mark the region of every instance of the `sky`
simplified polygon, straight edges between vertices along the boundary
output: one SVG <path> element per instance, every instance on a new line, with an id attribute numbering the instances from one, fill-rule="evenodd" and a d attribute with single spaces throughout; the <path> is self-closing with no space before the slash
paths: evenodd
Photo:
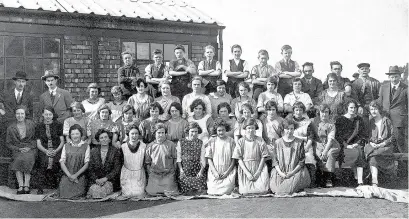
<path id="1" fill-rule="evenodd" d="M 387 79 L 386 73 L 391 65 L 402 66 L 409 62 L 408 0 L 256 0 L 186 0 L 188 2 L 220 22 L 226 27 L 223 32 L 224 52 L 223 56 L 224 60 L 232 58 L 230 49 L 233 44 L 240 44 L 243 49 L 242 59 L 248 60 L 250 67 L 258 64 L 257 56 L 259 49 L 266 49 L 270 56 L 269 64 L 273 65 L 282 58 L 281 54 L 281 47 L 286 44 L 291 45 L 293 49 L 292 59 L 296 61 L 301 65 L 306 61 L 314 63 L 316 77 L 323 80 L 330 71 L 330 61 L 340 61 L 343 65 L 343 76 L 351 78 L 353 73 L 358 72 L 357 63 L 366 62 L 371 63 L 371 75 L 381 81 Z"/>

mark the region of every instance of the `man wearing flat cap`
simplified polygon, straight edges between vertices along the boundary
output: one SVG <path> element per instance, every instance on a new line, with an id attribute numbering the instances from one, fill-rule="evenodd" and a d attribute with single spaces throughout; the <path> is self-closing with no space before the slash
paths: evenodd
<path id="1" fill-rule="evenodd" d="M 357 65 L 358 67 L 359 78 L 355 80 L 352 84 L 352 89 L 356 92 L 359 105 L 359 111 L 358 109 L 359 114 L 365 115 L 370 112 L 367 110 L 365 110 L 371 101 L 376 100 L 378 99 L 380 84 L 380 82 L 374 78 L 373 78 L 369 76 L 370 70 L 370 64 L 368 63 L 361 63 Z"/>
<path id="2" fill-rule="evenodd" d="M 391 66 L 386 74 L 387 74 L 390 81 L 389 83 L 385 83 L 380 87 L 378 100 L 382 107 L 384 111 L 388 113 L 391 119 L 393 126 L 394 130 L 394 134 L 396 138 L 396 148 L 398 152 L 403 153 L 408 153 L 408 138 L 407 134 L 408 130 L 408 85 L 404 84 L 401 80 L 401 73 L 398 66 Z M 407 172 L 407 163 L 399 163 L 399 171 L 403 172 Z M 401 167 L 406 167 L 402 169 Z"/>
<path id="3" fill-rule="evenodd" d="M 56 121 L 63 123 L 66 118 L 70 117 L 70 113 L 69 108 L 73 100 L 71 93 L 68 91 L 57 87 L 57 81 L 60 77 L 52 71 L 50 70 L 45 71 L 45 75 L 41 77 L 47 86 L 49 90 L 43 93 L 40 97 L 40 112 L 43 112 L 43 107 L 48 106 L 52 106 L 55 111 L 58 117 Z"/>

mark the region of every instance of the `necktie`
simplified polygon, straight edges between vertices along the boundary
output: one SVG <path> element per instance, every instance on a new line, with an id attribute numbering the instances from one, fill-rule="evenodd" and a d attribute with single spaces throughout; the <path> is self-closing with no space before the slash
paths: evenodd
<path id="1" fill-rule="evenodd" d="M 20 104 L 21 98 L 21 92 L 18 92 L 17 97 L 17 104 Z"/>
<path id="2" fill-rule="evenodd" d="M 50 95 L 51 101 L 53 104 L 54 102 L 55 96 L 53 90 Z"/>
<path id="3" fill-rule="evenodd" d="M 396 91 L 396 87 L 395 85 L 392 89 L 392 93 L 391 91 L 392 95 L 393 97 Z"/>

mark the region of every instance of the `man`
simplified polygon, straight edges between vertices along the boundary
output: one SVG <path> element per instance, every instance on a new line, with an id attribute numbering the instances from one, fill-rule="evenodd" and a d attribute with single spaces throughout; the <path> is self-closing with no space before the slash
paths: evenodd
<path id="1" fill-rule="evenodd" d="M 307 62 L 302 65 L 302 70 L 304 74 L 304 76 L 301 80 L 302 84 L 302 90 L 304 93 L 308 93 L 313 102 L 313 105 L 318 105 L 319 100 L 319 96 L 321 93 L 323 89 L 322 81 L 314 77 L 313 78 L 314 68 L 313 63 L 309 62 Z"/>
<path id="2" fill-rule="evenodd" d="M 70 117 L 70 113 L 69 108 L 73 100 L 71 94 L 66 90 L 57 87 L 57 81 L 60 77 L 50 70 L 45 71 L 45 75 L 40 78 L 46 83 L 49 90 L 43 93 L 40 97 L 40 109 L 42 114 L 43 107 L 50 106 L 54 108 L 55 112 L 58 116 L 57 121 L 63 123 L 66 118 Z"/>
<path id="3" fill-rule="evenodd" d="M 341 71 L 342 73 L 343 68 L 342 64 L 338 61 L 331 61 L 330 64 L 331 69 L 331 73 L 335 73 L 337 75 L 338 79 L 338 88 L 341 92 L 342 91 L 345 89 L 346 84 L 350 84 L 351 83 L 349 79 L 341 76 Z M 328 83 L 326 79 L 323 85 L 323 88 L 324 90 L 328 88 Z"/>
<path id="4" fill-rule="evenodd" d="M 379 98 L 378 100 L 382 107 L 384 111 L 388 112 L 392 122 L 394 129 L 394 133 L 396 140 L 396 148 L 398 152 L 403 153 L 408 153 L 408 143 L 407 145 L 408 138 L 407 134 L 408 130 L 408 86 L 401 82 L 401 73 L 398 66 L 391 66 L 387 74 L 390 81 L 390 83 L 385 83 L 380 87 L 379 92 Z M 404 171 L 407 175 L 407 163 L 399 162 L 399 170 L 402 174 Z"/>
<path id="5" fill-rule="evenodd" d="M 292 47 L 289 45 L 284 45 L 281 49 L 281 53 L 283 57 L 283 59 L 276 63 L 275 67 L 279 77 L 279 82 L 278 86 L 277 91 L 283 97 L 284 97 L 293 90 L 291 86 L 292 82 L 293 79 L 301 76 L 301 71 L 297 62 L 292 60 L 291 58 L 292 54 Z"/>

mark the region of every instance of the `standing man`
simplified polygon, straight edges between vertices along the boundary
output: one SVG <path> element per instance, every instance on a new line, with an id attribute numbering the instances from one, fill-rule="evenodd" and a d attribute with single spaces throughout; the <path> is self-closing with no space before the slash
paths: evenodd
<path id="1" fill-rule="evenodd" d="M 43 93 L 40 97 L 40 109 L 42 113 L 44 106 L 52 106 L 58 116 L 57 120 L 62 123 L 63 123 L 66 118 L 70 117 L 70 112 L 69 108 L 74 99 L 72 97 L 69 91 L 57 87 L 57 81 L 60 77 L 58 75 L 54 74 L 54 72 L 50 70 L 46 70 L 45 75 L 40 78 L 46 83 L 49 90 Z"/>
<path id="2" fill-rule="evenodd" d="M 313 78 L 314 68 L 313 63 L 309 62 L 307 62 L 302 65 L 302 70 L 304 74 L 304 76 L 301 80 L 302 84 L 302 90 L 304 93 L 308 93 L 313 102 L 314 107 L 315 106 L 319 104 L 319 96 L 323 90 L 323 88 L 322 81 L 314 77 Z"/>
<path id="3" fill-rule="evenodd" d="M 301 76 L 301 71 L 297 62 L 292 60 L 291 58 L 292 54 L 292 47 L 289 45 L 284 45 L 281 49 L 281 53 L 283 57 L 283 59 L 276 63 L 275 67 L 279 77 L 279 81 L 277 91 L 283 97 L 284 97 L 293 90 L 292 87 L 292 81 L 293 79 Z"/>
<path id="4" fill-rule="evenodd" d="M 331 73 L 335 73 L 337 75 L 338 79 L 338 88 L 340 91 L 344 91 L 346 85 L 351 83 L 351 81 L 347 78 L 345 78 L 341 76 L 341 71 L 342 73 L 343 68 L 342 64 L 338 61 L 331 61 L 330 64 L 331 69 Z M 327 81 L 326 79 L 323 85 L 323 88 L 324 90 L 328 88 L 329 87 Z"/>
<path id="5" fill-rule="evenodd" d="M 382 107 L 384 111 L 388 112 L 390 116 L 394 129 L 394 133 L 396 140 L 396 148 L 398 152 L 403 153 L 408 153 L 408 138 L 407 134 L 408 130 L 408 85 L 401 82 L 401 73 L 398 66 L 391 66 L 388 73 L 386 73 L 391 83 L 385 83 L 380 87 L 378 100 Z M 407 174 L 407 162 L 399 162 L 399 172 L 402 173 Z"/>

